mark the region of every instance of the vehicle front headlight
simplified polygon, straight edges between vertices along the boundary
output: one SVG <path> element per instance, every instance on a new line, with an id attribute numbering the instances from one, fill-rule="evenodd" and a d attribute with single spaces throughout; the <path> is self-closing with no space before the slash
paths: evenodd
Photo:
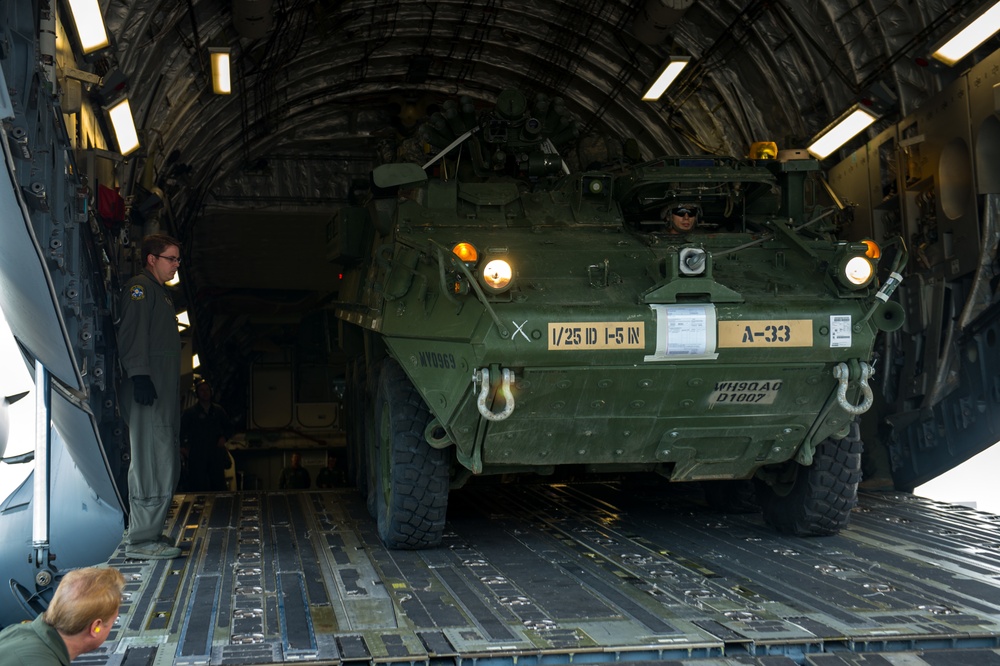
<path id="1" fill-rule="evenodd" d="M 494 293 L 501 293 L 510 287 L 512 281 L 513 273 L 512 267 L 507 261 L 500 259 L 493 259 L 486 263 L 481 273 L 482 281 L 485 287 Z"/>
<path id="2" fill-rule="evenodd" d="M 847 287 L 851 289 L 859 289 L 868 285 L 872 280 L 874 276 L 874 267 L 871 261 L 867 257 L 855 255 L 855 256 L 846 257 L 841 263 L 841 267 L 839 274 L 842 283 Z"/>

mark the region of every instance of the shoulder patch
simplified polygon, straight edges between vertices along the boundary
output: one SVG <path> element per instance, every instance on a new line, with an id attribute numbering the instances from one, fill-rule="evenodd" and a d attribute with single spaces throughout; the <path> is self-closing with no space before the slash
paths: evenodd
<path id="1" fill-rule="evenodd" d="M 140 285 L 134 285 L 130 291 L 130 296 L 131 300 L 136 301 L 143 300 L 145 297 L 145 292 L 144 288 Z"/>

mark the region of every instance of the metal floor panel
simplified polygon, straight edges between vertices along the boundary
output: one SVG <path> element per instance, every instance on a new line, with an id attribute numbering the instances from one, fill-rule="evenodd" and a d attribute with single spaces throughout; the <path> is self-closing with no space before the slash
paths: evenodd
<path id="1" fill-rule="evenodd" d="M 755 515 L 724 515 L 709 509 L 685 487 L 632 483 L 626 490 L 619 484 L 482 486 L 454 492 L 443 547 L 426 551 L 388 551 L 380 545 L 364 504 L 353 490 L 319 492 L 177 495 L 171 514 L 171 534 L 178 537 L 185 556 L 170 562 L 136 562 L 118 555 L 109 562 L 128 577 L 127 597 L 117 626 L 102 650 L 87 656 L 86 664 L 139 665 L 392 662 L 500 664 L 641 661 L 735 665 L 895 663 L 905 655 L 905 664 L 1000 663 L 1000 517 L 905 495 L 864 495 L 848 529 L 836 537 L 802 539 L 777 535 Z"/>

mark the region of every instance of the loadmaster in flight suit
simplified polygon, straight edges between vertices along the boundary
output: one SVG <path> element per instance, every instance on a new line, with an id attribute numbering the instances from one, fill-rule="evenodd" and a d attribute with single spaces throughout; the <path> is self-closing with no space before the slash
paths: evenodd
<path id="1" fill-rule="evenodd" d="M 125 544 L 126 557 L 138 559 L 173 559 L 181 553 L 161 532 L 180 473 L 179 432 L 180 409 L 179 398 L 180 354 L 181 345 L 173 303 L 164 283 L 173 278 L 180 263 L 179 242 L 168 236 L 156 234 L 143 238 L 142 251 L 144 271 L 127 282 L 123 289 L 117 335 L 121 363 L 129 380 L 123 383 L 121 401 L 123 414 L 129 426 L 131 461 L 128 475 L 130 518 Z"/>

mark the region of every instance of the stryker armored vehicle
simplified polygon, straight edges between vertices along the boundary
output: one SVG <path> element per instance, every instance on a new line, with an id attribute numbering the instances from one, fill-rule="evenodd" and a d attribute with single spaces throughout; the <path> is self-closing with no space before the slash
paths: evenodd
<path id="1" fill-rule="evenodd" d="M 837 240 L 836 231 L 850 216 L 849 207 L 828 205 L 817 162 L 800 150 L 780 153 L 764 145 L 759 158 L 666 157 L 638 164 L 571 172 L 557 152 L 573 133 L 557 103 L 540 97 L 532 106 L 520 92 L 504 91 L 493 108 L 477 114 L 467 101 L 446 107 L 421 136 L 439 151 L 428 164 L 385 164 L 373 171 L 370 201 L 342 210 L 330 225 L 330 258 L 344 268 L 340 340 L 349 359 L 346 393 L 350 466 L 378 523 L 379 536 L 389 548 L 422 548 L 440 543 L 449 491 L 476 475 L 655 472 L 672 482 L 719 482 L 737 500 L 751 479 L 765 520 L 784 533 L 834 534 L 847 523 L 861 477 L 861 447 L 857 418 L 872 405 L 873 349 L 878 332 L 902 325 L 902 309 L 888 301 L 907 256 L 902 240 L 886 244 Z M 681 207 L 697 213 L 697 225 L 687 233 L 670 233 L 669 216 Z"/>

